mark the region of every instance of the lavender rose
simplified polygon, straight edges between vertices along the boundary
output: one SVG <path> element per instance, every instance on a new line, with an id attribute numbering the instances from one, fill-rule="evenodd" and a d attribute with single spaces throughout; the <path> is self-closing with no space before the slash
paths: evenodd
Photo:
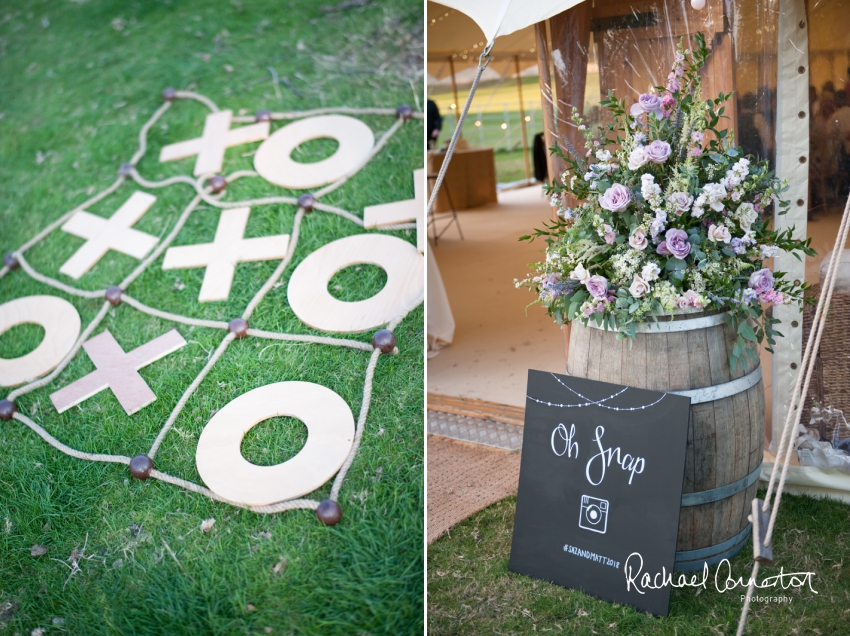
<path id="1" fill-rule="evenodd" d="M 670 156 L 672 151 L 669 143 L 659 140 L 655 140 L 645 147 L 646 154 L 650 161 L 657 163 L 664 163 Z"/>
<path id="2" fill-rule="evenodd" d="M 630 108 L 630 113 L 634 118 L 644 113 L 651 114 L 655 114 L 657 118 L 661 118 L 661 98 L 652 94 L 641 94 L 638 99 L 638 101 Z"/>
<path id="3" fill-rule="evenodd" d="M 590 293 L 595 298 L 605 298 L 608 290 L 608 281 L 603 277 L 599 275 L 595 275 L 588 278 L 585 282 L 586 287 Z"/>
<path id="4" fill-rule="evenodd" d="M 768 268 L 764 268 L 753 273 L 750 277 L 748 284 L 749 287 L 759 294 L 767 293 L 773 289 L 774 279 L 772 272 Z"/>
<path id="5" fill-rule="evenodd" d="M 668 197 L 668 201 L 674 205 L 676 216 L 681 216 L 682 214 L 690 209 L 694 199 L 687 192 L 675 192 Z"/>
<path id="6" fill-rule="evenodd" d="M 625 209 L 631 201 L 631 194 L 628 188 L 622 184 L 615 183 L 605 191 L 605 193 L 599 198 L 599 203 L 602 208 L 612 212 L 619 212 Z"/>
<path id="7" fill-rule="evenodd" d="M 691 245 L 687 239 L 688 237 L 686 232 L 680 229 L 672 228 L 667 231 L 665 235 L 666 240 L 661 242 L 657 249 L 657 253 L 665 255 L 671 255 L 680 260 L 685 258 L 690 253 Z"/>

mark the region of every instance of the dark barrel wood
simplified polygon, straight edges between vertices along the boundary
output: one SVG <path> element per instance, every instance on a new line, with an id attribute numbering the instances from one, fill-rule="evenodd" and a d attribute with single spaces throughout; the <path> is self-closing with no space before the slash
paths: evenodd
<path id="1" fill-rule="evenodd" d="M 691 405 L 676 564 L 677 570 L 701 570 L 705 561 L 710 566 L 736 554 L 748 540 L 750 525 L 747 517 L 758 486 L 758 472 L 762 461 L 765 420 L 764 386 L 760 376 L 754 385 L 723 398 Z M 636 333 L 636 339 L 616 340 L 616 333 L 582 325 L 576 322 L 570 329 L 567 369 L 569 375 L 659 391 L 683 391 L 719 385 L 741 378 L 756 379 L 758 363 L 748 359 L 732 373 L 728 359 L 736 341 L 735 331 L 725 323 L 682 331 Z M 708 314 L 685 314 L 675 318 L 691 325 Z M 707 499 L 717 500 L 692 505 Z"/>

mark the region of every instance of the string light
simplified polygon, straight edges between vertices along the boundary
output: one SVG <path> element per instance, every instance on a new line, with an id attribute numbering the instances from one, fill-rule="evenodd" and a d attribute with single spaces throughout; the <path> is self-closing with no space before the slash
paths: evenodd
<path id="1" fill-rule="evenodd" d="M 560 384 L 579 397 L 587 401 L 585 403 L 573 404 L 569 404 L 553 403 L 548 401 L 540 400 L 528 395 L 527 398 L 538 403 L 563 408 L 578 408 L 595 405 L 606 409 L 618 411 L 634 411 L 649 408 L 657 404 L 666 397 L 666 393 L 653 403 L 647 405 L 636 407 L 614 407 L 603 404 L 602 403 L 612 399 L 627 391 L 629 387 L 624 388 L 611 396 L 595 401 L 579 393 L 567 385 L 554 374 L 550 375 Z"/>

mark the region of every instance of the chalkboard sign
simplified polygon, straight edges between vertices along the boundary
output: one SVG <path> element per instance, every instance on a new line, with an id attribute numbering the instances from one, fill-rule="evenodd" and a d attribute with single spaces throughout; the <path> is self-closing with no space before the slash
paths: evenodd
<path id="1" fill-rule="evenodd" d="M 662 585 L 662 571 L 672 575 L 675 559 L 689 417 L 690 398 L 534 370 L 529 372 L 517 506 L 509 566 L 509 570 L 580 590 L 597 597 L 663 616 L 668 614 L 670 585 Z M 644 573 L 654 578 L 657 589 L 640 583 Z"/>

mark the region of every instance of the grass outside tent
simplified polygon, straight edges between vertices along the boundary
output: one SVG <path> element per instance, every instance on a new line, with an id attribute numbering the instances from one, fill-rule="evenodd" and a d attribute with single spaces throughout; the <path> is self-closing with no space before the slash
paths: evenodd
<path id="1" fill-rule="evenodd" d="M 718 568 L 711 568 L 707 589 L 687 588 L 672 590 L 669 617 L 659 619 L 625 606 L 604 602 L 579 592 L 507 571 L 517 497 L 510 497 L 470 517 L 428 547 L 428 605 L 430 634 L 521 634 L 540 633 L 589 635 L 596 634 L 625 634 L 639 636 L 691 636 L 735 634 L 746 589 L 739 588 L 719 593 L 713 579 Z M 803 587 L 757 589 L 758 596 L 790 596 L 790 604 L 753 602 L 747 624 L 747 635 L 813 634 L 834 635 L 850 633 L 850 562 L 848 558 L 850 543 L 850 506 L 843 503 L 784 494 L 774 536 L 774 566 L 762 566 L 757 577 L 760 581 L 783 572 L 815 572 L 812 585 L 817 595 Z M 750 540 L 731 562 L 731 576 L 748 580 L 752 566 L 752 544 Z M 719 572 L 720 589 L 724 589 L 726 569 Z"/>
<path id="2" fill-rule="evenodd" d="M 162 482 L 132 480 L 123 466 L 84 462 L 58 453 L 17 421 L 0 423 L 0 633 L 94 634 L 421 633 L 423 618 L 423 311 L 420 306 L 397 329 L 400 355 L 380 358 L 363 445 L 341 492 L 343 522 L 328 529 L 306 509 L 265 517 L 211 501 Z M 27 2 L 6 2 L 0 11 L 0 245 L 5 254 L 116 178 L 117 167 L 136 151 L 139 129 L 159 105 L 164 86 L 190 87 L 233 111 L 304 110 L 326 106 L 383 107 L 422 103 L 422 5 L 398 0 L 327 10 L 312 2 L 120 2 L 107 0 Z M 123 306 L 112 309 L 103 324 L 127 351 L 176 326 L 189 345 L 140 371 L 158 400 L 129 418 L 108 390 L 60 415 L 53 408 L 48 394 L 95 368 L 81 352 L 55 382 L 18 400 L 19 409 L 75 449 L 130 455 L 146 451 L 180 396 L 222 338 L 219 331 L 169 323 Z M 247 339 L 233 343 L 187 404 L 156 458 L 159 469 L 199 483 L 193 457 L 198 436 L 213 412 L 248 390 L 272 382 L 304 379 L 339 392 L 357 417 L 368 354 L 350 349 Z M 197 303 L 203 270 L 161 270 L 161 257 L 128 291 L 149 306 L 197 318 L 227 320 L 238 315 L 275 268 L 276 261 L 240 264 L 227 302 Z M 422 167 L 423 124 L 417 119 L 403 127 L 367 167 L 323 201 L 361 214 L 364 206 L 410 198 L 412 170 Z M 286 283 L 296 265 L 319 246 L 362 231 L 345 219 L 316 212 L 305 219 L 293 264 L 255 312 L 250 326 L 271 331 L 315 334 L 294 316 L 286 301 Z M 159 164 L 160 146 L 200 135 L 207 109 L 192 101 L 179 101 L 150 132 L 148 153 L 137 168 L 150 179 L 190 173 L 195 159 Z M 273 418 L 252 429 L 241 447 L 247 460 L 268 466 L 294 456 L 306 439 L 304 426 L 289 418 Z M 187 185 L 152 190 L 158 201 L 135 227 L 159 237 L 168 231 L 194 193 Z M 35 294 L 53 294 L 71 301 L 86 326 L 102 303 L 69 296 L 35 282 L 18 269 L 0 280 L 0 302 Z M 329 283 L 330 292 L 345 301 L 369 297 L 387 280 L 380 269 L 361 265 L 343 270 Z M 83 242 L 58 230 L 26 254 L 35 270 L 65 280 L 57 269 Z M 296 207 L 271 204 L 252 208 L 246 237 L 290 232 Z M 94 290 L 113 284 L 136 267 L 135 259 L 111 251 L 76 286 Z M 203 204 L 193 213 L 174 245 L 210 241 L 220 212 Z M 10 359 L 32 350 L 44 334 L 39 327 L 24 324 L 0 335 L 0 353 Z M 289 193 L 258 179 L 242 179 L 227 190 L 230 201 Z M 138 188 L 128 183 L 88 211 L 107 217 Z M 252 168 L 253 144 L 227 150 L 225 172 Z M 335 144 L 321 141 L 300 147 L 300 161 L 317 161 L 333 152 Z M 378 136 L 394 122 L 391 117 L 362 117 Z M 202 520 L 216 519 L 210 532 L 200 530 Z M 269 66 L 286 82 L 273 86 Z M 47 548 L 43 556 L 30 555 L 35 545 Z M 324 499 L 331 488 L 324 486 L 313 498 Z M 394 233 L 415 244 L 413 232 Z"/>

